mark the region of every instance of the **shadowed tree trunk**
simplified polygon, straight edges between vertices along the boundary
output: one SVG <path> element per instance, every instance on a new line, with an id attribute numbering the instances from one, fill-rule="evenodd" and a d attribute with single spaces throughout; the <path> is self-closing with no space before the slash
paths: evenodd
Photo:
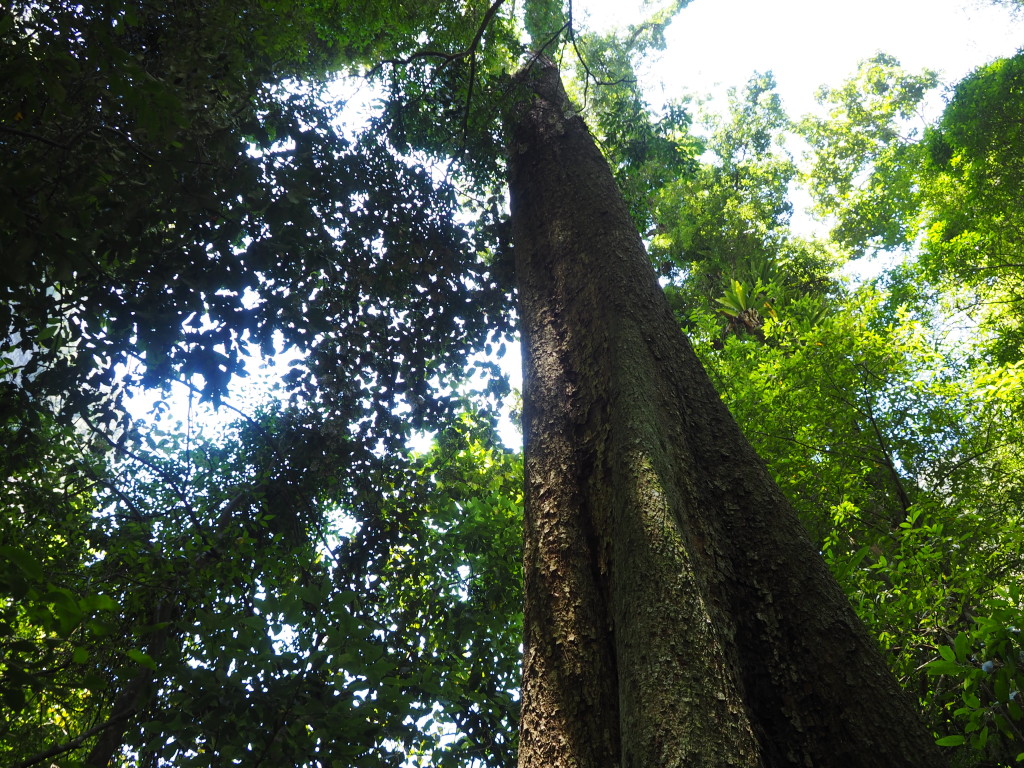
<path id="1" fill-rule="evenodd" d="M 526 526 L 525 531 L 526 601 L 520 768 L 653 768 L 665 766 L 803 766 L 844 768 L 943 765 L 943 759 L 778 488 L 722 403 L 670 311 L 607 165 L 580 118 L 572 115 L 555 65 L 541 58 L 517 77 L 522 95 L 508 116 L 510 186 L 525 369 Z"/>

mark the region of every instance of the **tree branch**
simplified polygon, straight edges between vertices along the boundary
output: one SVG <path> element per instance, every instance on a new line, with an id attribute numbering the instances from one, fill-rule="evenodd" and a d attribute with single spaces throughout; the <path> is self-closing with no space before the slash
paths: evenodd
<path id="1" fill-rule="evenodd" d="M 21 137 L 40 142 L 61 150 L 68 150 L 70 147 L 45 137 L 17 129 L 0 126 L 0 132 Z"/>
<path id="2" fill-rule="evenodd" d="M 441 58 L 445 65 L 474 54 L 484 34 L 500 7 L 504 4 L 505 0 L 495 0 L 485 13 L 482 21 L 469 45 L 461 51 L 453 53 L 438 50 L 422 49 L 404 58 L 394 59 L 384 59 L 370 70 L 368 77 L 372 78 L 387 64 L 394 66 L 406 66 L 416 60 L 426 58 Z"/>
<path id="3" fill-rule="evenodd" d="M 111 715 L 105 722 L 87 730 L 69 741 L 38 753 L 16 764 L 11 768 L 27 768 L 72 750 L 81 745 L 84 741 L 114 725 L 119 721 L 126 718 L 132 711 L 126 710 Z"/>

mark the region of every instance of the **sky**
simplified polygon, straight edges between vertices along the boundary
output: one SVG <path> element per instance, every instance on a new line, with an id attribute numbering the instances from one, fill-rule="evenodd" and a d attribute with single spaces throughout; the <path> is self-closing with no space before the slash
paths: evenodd
<path id="1" fill-rule="evenodd" d="M 815 109 L 814 94 L 822 84 L 837 85 L 855 70 L 857 62 L 880 51 L 896 56 L 907 70 L 932 69 L 938 71 L 945 82 L 954 82 L 973 69 L 997 57 L 1008 56 L 1024 45 L 1024 14 L 981 0 L 859 0 L 853 3 L 824 0 L 693 0 L 677 17 L 666 33 L 667 48 L 642 76 L 652 105 L 687 93 L 724 95 L 726 88 L 742 86 L 754 71 L 773 71 L 787 111 L 795 118 Z M 643 3 L 636 0 L 574 0 L 574 10 L 582 10 L 597 28 L 633 23 L 643 12 Z"/>

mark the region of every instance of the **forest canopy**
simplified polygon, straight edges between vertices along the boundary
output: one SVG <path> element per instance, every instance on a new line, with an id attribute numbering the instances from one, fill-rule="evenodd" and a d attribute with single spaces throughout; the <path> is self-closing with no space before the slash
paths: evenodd
<path id="1" fill-rule="evenodd" d="M 945 90 L 936 73 L 908 71 L 886 53 L 867 57 L 847 81 L 823 87 L 814 116 L 788 115 L 768 71 L 732 90 L 726 115 L 704 110 L 695 96 L 655 109 L 637 85 L 636 66 L 659 49 L 680 1 L 616 33 L 587 32 L 564 3 L 279 0 L 67 3 L 7 2 L 0 9 L 0 538 L 0 762 L 16 766 L 406 765 L 511 766 L 516 761 L 521 663 L 523 455 L 499 438 L 498 423 L 522 412 L 499 363 L 516 338 L 517 314 L 502 127 L 521 62 L 538 50 L 559 63 L 573 103 L 607 158 L 671 306 L 716 388 L 786 496 L 931 733 L 957 766 L 1010 766 L 1024 762 L 1022 591 L 1024 576 L 1024 212 L 1024 53 L 987 63 Z M 817 236 L 793 232 L 794 190 L 807 189 L 825 226 Z M 359 116 L 336 96 L 356 84 L 375 102 Z M 873 280 L 850 278 L 878 253 L 893 264 Z M 939 119 L 923 123 L 920 108 L 937 91 L 946 101 Z M 243 394 L 265 363 L 272 384 Z"/>

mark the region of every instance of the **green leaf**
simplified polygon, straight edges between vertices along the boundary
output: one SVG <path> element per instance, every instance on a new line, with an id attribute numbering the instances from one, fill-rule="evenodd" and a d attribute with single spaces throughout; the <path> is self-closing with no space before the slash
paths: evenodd
<path id="1" fill-rule="evenodd" d="M 149 655 L 137 649 L 129 649 L 126 653 L 129 658 L 147 668 L 155 671 L 157 667 L 156 661 Z"/>
<path id="2" fill-rule="evenodd" d="M 956 636 L 954 644 L 957 661 L 962 662 L 966 659 L 967 653 L 969 646 L 969 639 L 965 633 L 961 632 Z"/>
<path id="3" fill-rule="evenodd" d="M 1019 696 L 1007 703 L 1007 710 L 1012 720 L 1019 720 L 1024 719 L 1024 712 L 1018 703 Z"/>
<path id="4" fill-rule="evenodd" d="M 995 714 L 992 719 L 999 730 L 1006 738 L 1011 739 L 1017 738 L 1016 730 L 1009 721 L 1009 720 L 1001 715 Z"/>
<path id="5" fill-rule="evenodd" d="M 82 621 L 85 615 L 81 607 L 70 591 L 64 588 L 57 588 L 50 591 L 46 596 L 45 600 L 52 603 L 53 611 L 58 620 L 60 634 L 67 637 Z"/>
<path id="6" fill-rule="evenodd" d="M 980 750 L 984 749 L 987 743 L 989 732 L 988 726 L 985 726 L 977 735 L 971 739 L 971 746 L 976 749 Z"/>
<path id="7" fill-rule="evenodd" d="M 954 662 L 943 660 L 936 660 L 925 665 L 929 675 L 961 675 L 965 669 Z"/>
<path id="8" fill-rule="evenodd" d="M 936 745 L 945 747 L 960 746 L 966 742 L 962 735 L 950 735 L 936 740 Z"/>
<path id="9" fill-rule="evenodd" d="M 91 611 L 120 611 L 120 606 L 112 598 L 107 595 L 100 594 L 98 595 L 92 595 L 87 597 L 82 600 L 83 607 Z"/>
<path id="10" fill-rule="evenodd" d="M 1005 671 L 1001 670 L 994 682 L 994 689 L 997 700 L 1001 702 L 1007 702 L 1009 698 L 1010 688 Z"/>
<path id="11" fill-rule="evenodd" d="M 13 563 L 26 575 L 35 580 L 41 580 L 43 577 L 43 566 L 39 558 L 19 547 L 9 546 L 0 546 L 0 557 L 4 558 Z"/>
<path id="12" fill-rule="evenodd" d="M 26 693 L 22 688 L 4 687 L 2 695 L 6 707 L 10 709 L 12 713 L 18 713 L 25 707 L 26 701 Z"/>
<path id="13" fill-rule="evenodd" d="M 524 22 L 526 30 L 534 44 L 539 45 L 546 42 L 559 28 L 563 21 L 563 12 L 561 0 L 525 0 Z"/>
<path id="14" fill-rule="evenodd" d="M 119 628 L 116 623 L 99 619 L 92 619 L 87 624 L 88 629 L 97 637 L 103 637 L 108 636 L 117 632 Z"/>

